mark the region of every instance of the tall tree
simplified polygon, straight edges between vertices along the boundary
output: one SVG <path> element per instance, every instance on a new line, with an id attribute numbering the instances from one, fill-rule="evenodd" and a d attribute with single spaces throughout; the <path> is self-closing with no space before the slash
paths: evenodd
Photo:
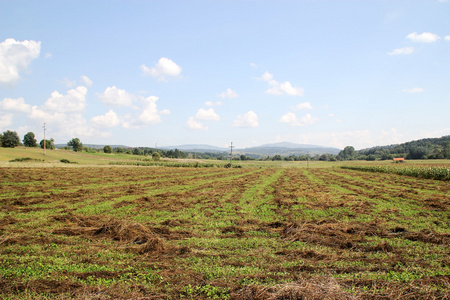
<path id="1" fill-rule="evenodd" d="M 51 150 L 55 149 L 54 140 L 52 137 L 50 140 L 45 140 L 45 148 Z M 44 140 L 41 140 L 40 143 L 39 142 L 41 148 L 44 148 Z"/>
<path id="2" fill-rule="evenodd" d="M 17 133 L 18 132 L 8 130 L 4 132 L 3 131 L 2 140 L 2 147 L 9 147 L 13 148 L 20 145 L 20 139 Z"/>
<path id="3" fill-rule="evenodd" d="M 355 150 L 353 146 L 346 146 L 343 150 L 339 152 L 338 157 L 342 160 L 349 160 L 353 159 L 355 154 Z"/>
<path id="4" fill-rule="evenodd" d="M 37 142 L 35 138 L 35 134 L 32 132 L 28 132 L 24 137 L 23 141 L 23 145 L 27 147 L 37 147 Z"/>
<path id="5" fill-rule="evenodd" d="M 68 146 L 73 148 L 73 151 L 77 152 L 82 150 L 83 146 L 81 140 L 80 142 L 79 138 L 74 138 L 67 143 Z"/>

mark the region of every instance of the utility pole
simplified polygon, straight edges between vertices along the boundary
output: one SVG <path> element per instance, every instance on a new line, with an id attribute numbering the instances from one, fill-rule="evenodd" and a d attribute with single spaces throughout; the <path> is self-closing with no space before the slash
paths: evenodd
<path id="1" fill-rule="evenodd" d="M 44 132 L 44 155 L 46 155 L 46 141 L 45 136 L 46 128 L 46 124 L 45 122 L 43 126 Z"/>
<path id="2" fill-rule="evenodd" d="M 234 142 L 231 142 L 231 146 L 229 146 L 230 150 L 230 167 L 232 167 L 232 149 L 234 148 L 233 143 Z"/>
<path id="3" fill-rule="evenodd" d="M 309 168 L 309 150 L 307 153 L 307 168 Z"/>

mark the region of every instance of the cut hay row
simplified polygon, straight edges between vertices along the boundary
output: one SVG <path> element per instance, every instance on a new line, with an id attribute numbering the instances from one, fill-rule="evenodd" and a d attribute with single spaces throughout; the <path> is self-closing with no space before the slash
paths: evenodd
<path id="1" fill-rule="evenodd" d="M 135 162 L 127 162 L 123 161 L 121 162 L 111 162 L 108 164 L 119 166 L 119 165 L 140 166 L 148 166 L 169 167 L 173 167 L 196 168 L 231 168 L 229 167 L 238 168 L 242 167 L 238 165 L 222 164 L 211 163 L 189 162 L 141 162 L 143 161 Z"/>

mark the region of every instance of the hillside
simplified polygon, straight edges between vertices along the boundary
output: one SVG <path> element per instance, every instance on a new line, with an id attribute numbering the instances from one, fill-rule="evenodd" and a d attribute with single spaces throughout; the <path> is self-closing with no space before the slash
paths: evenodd
<path id="1" fill-rule="evenodd" d="M 355 153 L 360 157 L 365 156 L 369 157 L 369 156 L 377 158 L 388 159 L 392 157 L 404 157 L 410 159 L 437 159 L 450 158 L 450 136 L 444 136 L 440 138 L 427 138 L 394 145 L 380 146 L 359 150 Z"/>

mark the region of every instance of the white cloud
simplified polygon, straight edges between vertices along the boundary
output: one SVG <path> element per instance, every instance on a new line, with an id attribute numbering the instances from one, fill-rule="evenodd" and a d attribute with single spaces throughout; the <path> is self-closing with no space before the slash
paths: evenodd
<path id="1" fill-rule="evenodd" d="M 266 93 L 276 95 L 281 95 L 285 94 L 293 96 L 303 96 L 304 92 L 304 89 L 300 87 L 293 87 L 291 83 L 288 81 L 281 83 L 273 79 L 273 75 L 266 71 L 262 76 L 261 79 L 267 82 L 268 82 L 268 84 L 272 86 L 271 88 L 266 91 Z"/>
<path id="2" fill-rule="evenodd" d="M 203 124 L 197 121 L 196 121 L 194 117 L 189 117 L 187 123 L 186 123 L 189 129 L 200 130 L 208 130 L 208 127 L 203 125 Z"/>
<path id="3" fill-rule="evenodd" d="M 155 124 L 161 122 L 161 112 L 158 111 L 157 107 L 156 102 L 159 98 L 155 96 L 150 96 L 142 100 L 143 105 L 142 112 L 138 117 L 138 120 L 140 124 L 148 125 L 149 124 Z M 163 110 L 162 114 L 167 114 L 171 113 L 167 110 Z"/>
<path id="4" fill-rule="evenodd" d="M 311 104 L 309 102 L 305 102 L 303 103 L 298 104 L 292 109 L 297 110 L 307 109 L 311 109 L 313 108 Z"/>
<path id="5" fill-rule="evenodd" d="M 253 68 L 258 68 L 258 65 L 252 62 L 251 64 L 250 62 L 250 66 Z"/>
<path id="6" fill-rule="evenodd" d="M 148 68 L 145 64 L 141 65 L 141 69 L 145 75 L 149 75 L 161 81 L 167 81 L 167 77 L 175 77 L 180 75 L 182 70 L 182 68 L 170 59 L 163 57 L 158 60 L 158 63 L 152 68 Z"/>
<path id="7" fill-rule="evenodd" d="M 67 94 L 63 95 L 56 91 L 52 92 L 50 98 L 46 101 L 45 106 L 48 109 L 57 112 L 77 112 L 85 110 L 86 100 L 87 88 L 83 86 L 79 86 L 74 89 L 69 90 Z"/>
<path id="8" fill-rule="evenodd" d="M 414 42 L 427 43 L 431 43 L 435 42 L 440 38 L 437 34 L 426 32 L 419 34 L 415 32 L 413 33 L 408 34 L 406 38 L 409 39 Z"/>
<path id="9" fill-rule="evenodd" d="M 258 117 L 256 113 L 252 111 L 250 111 L 243 115 L 238 115 L 231 125 L 234 127 L 249 127 L 254 128 L 258 127 Z"/>
<path id="10" fill-rule="evenodd" d="M 120 124 L 120 120 L 116 113 L 111 109 L 108 112 L 103 115 L 93 117 L 90 122 L 94 126 L 98 128 L 103 128 L 108 127 L 106 128 L 114 127 Z"/>
<path id="11" fill-rule="evenodd" d="M 11 125 L 12 123 L 13 118 L 13 114 L 0 114 L 0 129 L 3 130 L 7 127 Z"/>
<path id="12" fill-rule="evenodd" d="M 265 81 L 269 82 L 273 80 L 273 74 L 272 74 L 267 71 L 262 75 L 261 79 Z"/>
<path id="13" fill-rule="evenodd" d="M 206 103 L 205 101 L 205 106 L 221 106 L 223 103 L 219 101 L 217 102 L 207 101 Z"/>
<path id="14" fill-rule="evenodd" d="M 37 42 L 32 40 L 18 41 L 11 39 L 6 39 L 4 42 L 0 43 L 0 83 L 9 84 L 14 83 L 21 78 L 20 77 L 19 73 L 27 69 L 31 62 L 33 60 L 40 56 L 40 52 L 41 42 Z"/>
<path id="15" fill-rule="evenodd" d="M 200 108 L 195 116 L 195 119 L 200 120 L 209 120 L 216 121 L 220 120 L 220 116 L 215 112 L 213 108 L 207 109 Z"/>
<path id="16" fill-rule="evenodd" d="M 450 35 L 446 35 L 444 39 L 447 41 L 450 41 Z"/>
<path id="17" fill-rule="evenodd" d="M 238 97 L 238 94 L 234 91 L 229 88 L 224 92 L 220 93 L 222 94 L 217 95 L 222 98 L 234 98 Z"/>
<path id="18" fill-rule="evenodd" d="M 397 55 L 412 54 L 414 52 L 414 48 L 412 47 L 406 47 L 402 48 L 395 49 L 391 52 L 387 53 L 390 55 Z"/>
<path id="19" fill-rule="evenodd" d="M 403 89 L 403 92 L 410 93 L 420 93 L 425 91 L 423 90 L 425 89 L 421 88 L 415 87 L 417 88 L 407 89 Z"/>
<path id="20" fill-rule="evenodd" d="M 84 85 L 88 87 L 92 86 L 93 82 L 92 80 L 85 75 L 82 75 L 81 78 L 82 83 L 84 83 Z"/>
<path id="21" fill-rule="evenodd" d="M 303 118 L 299 119 L 297 118 L 296 114 L 292 112 L 288 112 L 288 113 L 282 116 L 279 121 L 283 123 L 287 123 L 291 125 L 292 126 L 302 126 L 311 125 L 317 122 L 320 119 L 315 118 L 310 114 L 306 114 Z"/>
<path id="22" fill-rule="evenodd" d="M 116 86 L 108 87 L 107 87 L 103 93 L 97 95 L 102 102 L 117 107 L 124 106 L 128 107 L 132 106 L 134 96 L 122 89 L 118 89 Z"/>
<path id="23" fill-rule="evenodd" d="M 9 98 L 4 98 L 0 103 L 0 109 L 4 111 L 9 111 L 27 113 L 31 111 L 31 106 L 25 103 L 25 100 L 22 98 L 15 99 Z"/>

